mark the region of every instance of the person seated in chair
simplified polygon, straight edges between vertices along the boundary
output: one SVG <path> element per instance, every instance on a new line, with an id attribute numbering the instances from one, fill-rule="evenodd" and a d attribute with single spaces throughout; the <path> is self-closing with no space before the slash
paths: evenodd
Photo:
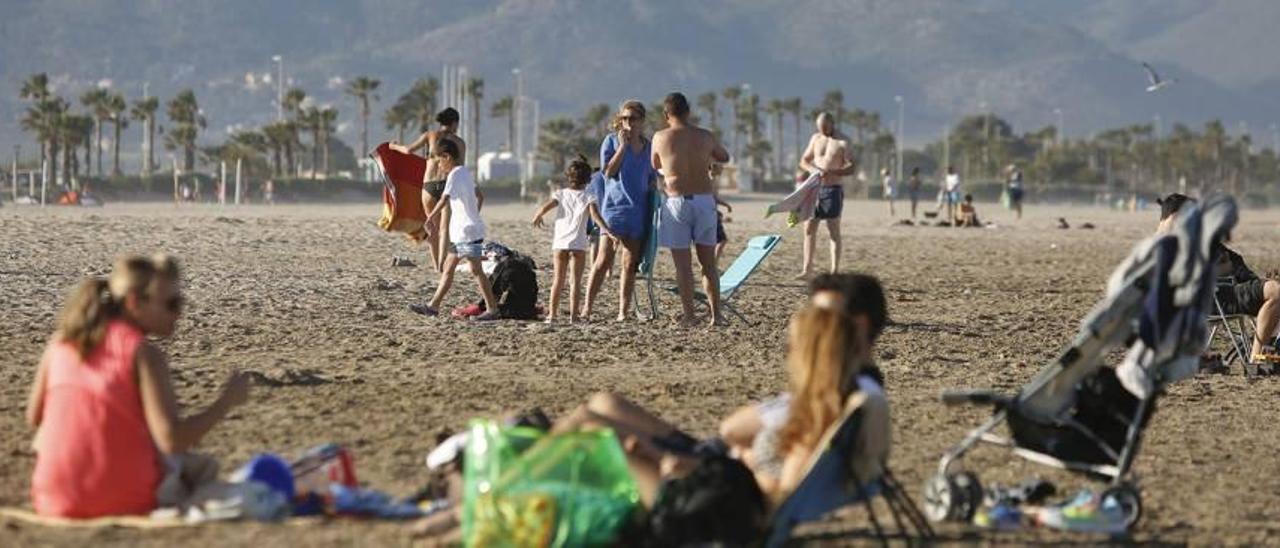
<path id="1" fill-rule="evenodd" d="M 1280 361 L 1280 353 L 1274 345 L 1280 323 L 1280 281 L 1261 278 L 1249 267 L 1241 255 L 1221 243 L 1216 243 L 1219 257 L 1214 274 L 1221 280 L 1215 296 L 1227 315 L 1247 315 L 1256 317 L 1256 330 L 1249 359 L 1251 363 Z M 1166 233 L 1175 226 L 1178 212 L 1183 205 L 1194 200 L 1182 194 L 1174 193 L 1156 201 L 1161 207 L 1161 219 L 1156 233 Z"/>

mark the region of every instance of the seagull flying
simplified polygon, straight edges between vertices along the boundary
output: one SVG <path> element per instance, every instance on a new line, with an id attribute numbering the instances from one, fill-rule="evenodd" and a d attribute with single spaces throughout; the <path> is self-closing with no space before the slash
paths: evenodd
<path id="1" fill-rule="evenodd" d="M 1153 68 L 1148 63 L 1144 62 L 1142 64 L 1146 72 L 1150 84 L 1146 89 L 1147 92 L 1155 92 L 1163 88 L 1176 82 L 1176 79 L 1162 80 Z"/>

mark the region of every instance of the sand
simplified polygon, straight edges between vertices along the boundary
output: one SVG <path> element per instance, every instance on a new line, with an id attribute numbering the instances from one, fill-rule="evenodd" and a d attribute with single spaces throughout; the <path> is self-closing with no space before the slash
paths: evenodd
<path id="1" fill-rule="evenodd" d="M 734 256 L 749 235 L 779 231 L 785 241 L 734 301 L 759 324 L 686 331 L 666 321 L 613 325 L 615 286 L 611 281 L 595 324 L 581 326 L 515 322 L 480 324 L 415 316 L 405 306 L 426 298 L 436 279 L 428 267 L 391 268 L 391 256 L 411 254 L 423 265 L 423 253 L 376 229 L 377 205 L 248 207 L 119 205 L 98 209 L 0 208 L 0 436 L 0 505 L 25 505 L 33 455 L 23 412 L 33 370 L 65 293 L 82 275 L 102 273 L 118 253 L 164 251 L 182 258 L 190 306 L 176 337 L 166 343 L 180 397 L 191 406 L 207 404 L 229 371 L 237 368 L 260 374 L 249 404 L 236 411 L 199 446 L 231 468 L 260 451 L 293 454 L 314 444 L 335 441 L 353 449 L 362 481 L 400 496 L 425 482 L 423 458 L 440 430 L 461 428 L 469 418 L 538 406 L 553 414 L 564 413 L 598 390 L 618 391 L 699 435 L 713 434 L 718 419 L 736 406 L 781 390 L 783 337 L 788 316 L 803 300 L 803 285 L 793 280 L 800 253 L 800 231 L 761 217 L 767 197 L 736 197 L 728 256 Z M 988 412 L 977 408 L 946 408 L 937 400 L 940 390 L 963 387 L 1016 389 L 1073 336 L 1079 320 L 1100 296 L 1105 278 L 1134 242 L 1154 227 L 1156 212 L 1125 214 L 1096 209 L 1031 207 L 1021 223 L 993 205 L 979 206 L 983 218 L 1003 225 L 989 231 L 892 226 L 883 202 L 850 202 L 845 212 L 846 268 L 876 273 L 887 286 L 892 320 L 878 349 L 893 407 L 895 445 L 892 465 L 915 498 L 943 452 Z M 1279 380 L 1246 381 L 1237 370 L 1229 375 L 1200 376 L 1175 386 L 1162 401 L 1136 463 L 1147 506 L 1136 540 L 1202 544 L 1280 543 Z M 8 523 L 0 531 L 0 544 L 257 545 L 405 545 L 415 542 L 405 525 L 344 519 L 305 527 L 242 523 L 160 531 L 63 531 Z M 484 210 L 492 237 L 539 259 L 545 300 L 550 232 L 529 227 L 533 205 L 494 204 Z M 1246 211 L 1235 245 L 1259 272 L 1277 267 L 1276 213 Z M 1000 450 L 980 450 L 965 464 L 986 482 L 1015 482 L 1047 469 L 1013 462 Z M 1095 541 L 1095 537 L 1038 532 L 973 536 L 966 527 L 946 526 L 944 538 L 1005 541 Z M 857 541 L 861 511 L 844 521 L 822 528 L 837 542 Z M 476 299 L 472 283 L 464 278 L 445 306 Z M 1056 230 L 1057 217 L 1098 225 L 1096 230 Z M 1080 478 L 1049 474 L 1065 491 L 1089 484 Z M 672 267 L 665 253 L 658 272 L 661 286 L 671 285 Z M 660 304 L 667 315 L 678 309 L 678 300 L 663 291 Z M 819 265 L 826 261 L 825 237 L 820 243 Z"/>

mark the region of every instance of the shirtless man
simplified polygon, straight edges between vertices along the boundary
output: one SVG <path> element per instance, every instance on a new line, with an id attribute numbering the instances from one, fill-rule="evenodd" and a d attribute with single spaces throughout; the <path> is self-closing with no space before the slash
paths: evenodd
<path id="1" fill-rule="evenodd" d="M 833 118 L 830 113 L 822 112 L 816 118 L 817 132 L 813 134 L 800 161 L 800 168 L 811 173 L 818 173 L 822 181 L 814 217 L 806 222 L 803 246 L 803 264 L 799 279 L 807 278 L 811 273 L 815 242 L 819 223 L 825 220 L 830 238 L 831 265 L 830 273 L 838 273 L 842 245 L 840 225 L 844 197 L 843 188 L 844 177 L 855 173 L 856 167 L 847 137 L 836 131 Z"/>
<path id="2" fill-rule="evenodd" d="M 730 155 L 712 133 L 688 122 L 690 108 L 686 96 L 674 91 L 664 99 L 664 114 L 668 127 L 652 136 L 652 162 L 654 169 L 663 174 L 665 198 L 661 206 L 658 230 L 658 242 L 660 246 L 670 249 L 677 273 L 678 286 L 683 308 L 682 322 L 686 327 L 694 324 L 692 256 L 689 249 L 691 244 L 696 251 L 710 308 L 710 325 L 721 325 L 718 271 L 715 252 L 717 240 L 717 213 L 713 182 L 709 174 L 712 162 L 727 163 Z"/>
<path id="3" fill-rule="evenodd" d="M 441 125 L 439 129 L 427 131 L 407 146 L 396 142 L 389 143 L 392 149 L 404 153 L 411 153 L 426 146 L 427 150 L 422 199 L 424 211 L 432 212 L 443 193 L 448 172 L 441 167 L 436 155 L 437 143 L 442 139 L 453 141 L 461 151 L 460 158 L 466 158 L 466 144 L 457 134 L 460 117 L 458 111 L 450 107 L 440 111 L 434 119 Z M 450 246 L 447 231 L 449 220 L 447 210 L 439 221 L 428 221 L 425 226 L 432 262 L 437 271 L 441 268 Z M 447 227 L 444 231 L 439 230 L 440 226 Z"/>

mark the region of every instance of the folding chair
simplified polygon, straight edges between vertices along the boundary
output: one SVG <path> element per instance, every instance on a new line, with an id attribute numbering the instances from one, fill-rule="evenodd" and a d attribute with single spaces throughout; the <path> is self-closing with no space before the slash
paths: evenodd
<path id="1" fill-rule="evenodd" d="M 926 543 L 935 536 L 927 520 L 894 477 L 885 463 L 888 453 L 890 423 L 887 403 L 883 396 L 858 392 L 849 398 L 842 417 L 826 431 L 819 445 L 823 450 L 811 460 L 804 478 L 796 489 L 774 513 L 766 547 L 785 546 L 795 527 L 803 523 L 817 520 L 838 509 L 857 503 L 864 504 L 877 538 L 887 544 L 887 538 L 876 516 L 872 503 L 875 496 L 883 497 L 902 536 L 910 535 L 909 526 L 918 540 Z"/>
<path id="2" fill-rule="evenodd" d="M 1206 319 L 1211 327 L 1206 352 L 1220 334 L 1229 347 L 1222 358 L 1222 365 L 1229 367 L 1234 361 L 1239 361 L 1246 376 L 1256 375 L 1256 368 L 1252 361 L 1251 351 L 1253 340 L 1256 335 L 1256 325 L 1254 317 L 1244 314 L 1227 314 L 1216 291 L 1235 286 L 1235 279 L 1229 276 L 1217 278 L 1213 300 L 1214 307 Z"/>
<path id="3" fill-rule="evenodd" d="M 755 325 L 733 307 L 732 298 L 764 261 L 775 249 L 781 241 L 781 236 L 774 234 L 755 236 L 748 241 L 746 248 L 735 260 L 730 267 L 721 274 L 719 283 L 721 304 L 722 308 L 732 314 L 744 323 L 751 325 Z M 704 304 L 709 306 L 706 296 L 702 293 L 695 290 L 694 294 L 695 298 Z M 668 291 L 677 292 L 677 288 L 671 287 Z"/>

